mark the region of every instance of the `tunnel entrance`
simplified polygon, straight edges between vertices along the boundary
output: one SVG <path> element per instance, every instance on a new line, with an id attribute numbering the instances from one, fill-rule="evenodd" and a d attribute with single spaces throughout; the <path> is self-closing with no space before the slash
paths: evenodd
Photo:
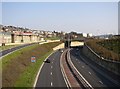
<path id="1" fill-rule="evenodd" d="M 64 48 L 70 48 L 71 42 L 72 41 L 65 41 L 64 44 Z"/>

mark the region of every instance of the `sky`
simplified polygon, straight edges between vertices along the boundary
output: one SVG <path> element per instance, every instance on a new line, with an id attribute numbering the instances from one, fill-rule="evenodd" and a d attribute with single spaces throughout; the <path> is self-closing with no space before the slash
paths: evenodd
<path id="1" fill-rule="evenodd" d="M 2 2 L 2 24 L 5 25 L 11 25 L 15 26 L 26 27 L 32 29 L 42 30 L 51 31 L 60 31 L 69 32 L 73 31 L 81 33 L 92 33 L 93 35 L 97 35 L 111 33 L 115 34 L 118 33 L 118 2 Z"/>

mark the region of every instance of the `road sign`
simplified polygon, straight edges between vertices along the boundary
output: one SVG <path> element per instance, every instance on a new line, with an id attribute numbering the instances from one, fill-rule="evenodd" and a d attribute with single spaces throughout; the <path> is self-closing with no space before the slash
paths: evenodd
<path id="1" fill-rule="evenodd" d="M 31 58 L 31 62 L 36 62 L 36 57 L 32 56 Z"/>

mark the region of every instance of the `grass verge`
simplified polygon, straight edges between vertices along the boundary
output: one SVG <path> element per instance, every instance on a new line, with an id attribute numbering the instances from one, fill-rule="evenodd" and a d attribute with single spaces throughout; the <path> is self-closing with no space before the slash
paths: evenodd
<path id="1" fill-rule="evenodd" d="M 40 45 L 41 44 L 38 44 L 30 46 L 27 47 L 19 50 L 9 55 L 4 57 L 2 60 L 3 64 L 2 62 L 2 69 L 3 67 L 2 74 L 2 86 L 5 87 L 32 87 L 32 85 L 34 81 L 33 81 L 37 72 L 39 67 L 45 58 L 49 53 L 53 51 L 53 49 L 52 48 L 60 44 L 62 42 L 51 42 L 53 43 L 48 43 Z M 31 56 L 35 56 L 37 61 L 36 63 L 31 63 Z"/>
<path id="2" fill-rule="evenodd" d="M 20 45 L 7 45 L 5 46 L 0 46 L 0 51 L 6 50 L 14 47 L 18 46 Z"/>
<path id="3" fill-rule="evenodd" d="M 32 87 L 34 83 L 34 81 L 36 77 L 38 71 L 40 67 L 45 59 L 46 58 L 53 52 L 51 51 L 49 52 L 41 57 L 41 58 L 37 60 L 37 62 L 32 64 L 25 70 L 23 74 L 21 74 L 21 75 L 17 81 L 16 82 L 14 86 L 17 87 Z"/>

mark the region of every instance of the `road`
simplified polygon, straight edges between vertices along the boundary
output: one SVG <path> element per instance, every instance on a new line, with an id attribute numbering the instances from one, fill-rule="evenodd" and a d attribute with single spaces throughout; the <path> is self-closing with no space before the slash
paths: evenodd
<path id="1" fill-rule="evenodd" d="M 36 88 L 38 88 L 43 87 L 41 88 L 50 87 L 48 88 L 52 87 L 51 88 L 55 87 L 59 88 L 60 87 L 68 89 L 67 88 L 67 87 L 62 74 L 60 67 L 60 60 L 61 52 L 59 51 L 57 51 L 50 56 L 49 57 L 48 59 L 50 59 L 50 63 L 44 63 L 44 64 L 42 68 L 39 76 L 38 79 L 36 86 Z"/>
<path id="2" fill-rule="evenodd" d="M 28 46 L 35 44 L 36 43 L 32 43 L 30 44 L 26 44 L 15 47 L 5 50 L 1 51 L 0 53 L 0 57 L 2 57 L 14 51 L 22 48 Z"/>
<path id="3" fill-rule="evenodd" d="M 120 81 L 119 83 L 120 77 L 114 74 L 102 67 L 98 65 L 94 62 L 92 61 L 84 55 L 83 56 L 82 49 L 81 47 L 78 48 L 72 48 L 70 52 L 70 54 L 71 60 L 77 69 L 83 76 L 91 85 L 91 86 L 95 88 L 99 87 L 103 88 L 104 87 L 110 88 L 114 87 L 118 88 L 118 85 L 120 88 Z"/>

